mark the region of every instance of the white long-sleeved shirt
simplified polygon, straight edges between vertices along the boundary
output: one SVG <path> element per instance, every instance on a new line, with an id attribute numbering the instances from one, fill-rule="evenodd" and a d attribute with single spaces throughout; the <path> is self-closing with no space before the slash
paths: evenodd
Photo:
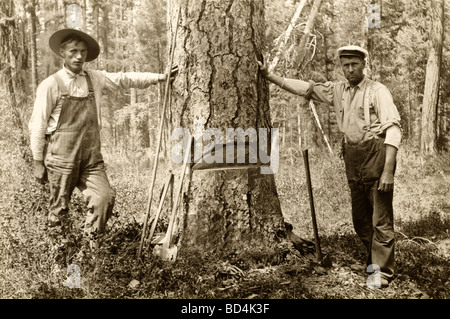
<path id="1" fill-rule="evenodd" d="M 61 78 L 71 96 L 84 97 L 88 95 L 88 86 L 84 72 L 88 72 L 93 86 L 97 110 L 99 127 L 101 128 L 101 101 L 102 91 L 107 90 L 114 91 L 120 88 L 135 88 L 144 89 L 164 78 L 164 75 L 155 73 L 145 72 L 126 72 L 110 73 L 105 71 L 95 70 L 84 70 L 77 75 L 64 67 L 56 73 L 61 77 Z M 50 76 L 41 82 L 37 89 L 33 112 L 29 122 L 30 138 L 30 145 L 34 160 L 39 161 L 44 161 L 45 134 L 51 134 L 56 129 L 60 114 L 62 105 L 61 94 L 54 76 Z"/>

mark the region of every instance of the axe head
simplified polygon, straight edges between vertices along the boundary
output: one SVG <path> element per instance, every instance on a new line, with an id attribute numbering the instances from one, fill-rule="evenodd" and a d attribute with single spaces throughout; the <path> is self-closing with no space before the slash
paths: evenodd
<path id="1" fill-rule="evenodd" d="M 177 257 L 177 252 L 178 250 L 176 245 L 173 246 L 169 248 L 170 247 L 166 247 L 163 245 L 156 245 L 153 250 L 153 254 L 160 257 L 162 259 L 166 261 L 175 262 Z"/>
<path id="2" fill-rule="evenodd" d="M 173 262 L 176 260 L 177 256 L 177 246 L 175 245 L 167 249 L 164 248 L 164 246 L 162 247 L 161 254 L 161 258 L 168 261 Z"/>

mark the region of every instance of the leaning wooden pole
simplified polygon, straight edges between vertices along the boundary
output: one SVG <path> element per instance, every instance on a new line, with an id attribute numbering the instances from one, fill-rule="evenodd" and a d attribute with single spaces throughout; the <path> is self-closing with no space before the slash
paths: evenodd
<path id="1" fill-rule="evenodd" d="M 149 197 L 147 205 L 147 209 L 143 227 L 142 232 L 137 258 L 138 261 L 141 257 L 143 246 L 146 235 L 146 231 L 148 224 L 148 218 L 150 213 L 153 194 L 153 191 L 156 175 L 159 159 L 159 153 L 161 145 L 163 127 L 164 123 L 165 114 L 169 97 L 170 90 L 171 70 L 173 62 L 176 40 L 181 8 L 180 7 L 177 13 L 175 29 L 171 45 L 171 50 L 169 54 L 168 69 L 168 73 L 166 82 L 164 100 L 163 104 L 163 108 L 160 122 L 158 139 L 153 169 L 151 182 L 149 192 Z"/>
<path id="2" fill-rule="evenodd" d="M 317 261 L 321 262 L 323 258 L 320 243 L 316 218 L 314 203 L 312 187 L 309 164 L 308 153 L 308 149 L 304 149 L 306 150 L 302 150 L 304 161 L 306 177 L 308 189 L 310 205 L 312 221 L 313 229 L 314 233 L 316 253 L 316 257 Z"/>

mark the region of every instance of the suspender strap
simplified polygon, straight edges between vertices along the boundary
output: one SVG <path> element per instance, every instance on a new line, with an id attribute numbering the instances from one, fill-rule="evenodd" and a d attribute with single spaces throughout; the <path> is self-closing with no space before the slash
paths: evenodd
<path id="1" fill-rule="evenodd" d="M 58 85 L 59 90 L 61 91 L 61 95 L 64 96 L 69 96 L 69 94 L 67 89 L 65 85 L 59 75 L 55 73 L 54 75 L 53 75 Z"/>
<path id="2" fill-rule="evenodd" d="M 364 102 L 363 100 L 364 108 L 364 113 L 365 127 L 364 127 L 366 131 L 370 131 L 370 127 L 371 123 L 370 118 L 370 103 L 372 96 L 373 89 L 372 87 L 372 83 L 370 82 L 369 81 L 366 85 L 366 86 L 364 94 Z"/>
<path id="3" fill-rule="evenodd" d="M 88 85 L 89 94 L 94 94 L 94 91 L 91 79 L 90 78 L 89 73 L 86 71 L 85 71 L 87 83 Z"/>

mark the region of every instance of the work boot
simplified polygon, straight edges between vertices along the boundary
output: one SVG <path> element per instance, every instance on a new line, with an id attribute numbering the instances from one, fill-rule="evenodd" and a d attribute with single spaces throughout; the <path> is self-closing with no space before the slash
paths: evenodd
<path id="1" fill-rule="evenodd" d="M 53 227 L 60 226 L 62 225 L 61 220 L 56 216 L 52 214 L 50 214 L 48 215 L 47 226 L 51 228 Z"/>
<path id="2" fill-rule="evenodd" d="M 72 223 L 68 212 L 66 211 L 62 211 L 57 214 L 49 212 L 47 218 L 47 224 L 50 228 L 58 226 L 62 226 L 65 228 L 70 228 Z"/>

